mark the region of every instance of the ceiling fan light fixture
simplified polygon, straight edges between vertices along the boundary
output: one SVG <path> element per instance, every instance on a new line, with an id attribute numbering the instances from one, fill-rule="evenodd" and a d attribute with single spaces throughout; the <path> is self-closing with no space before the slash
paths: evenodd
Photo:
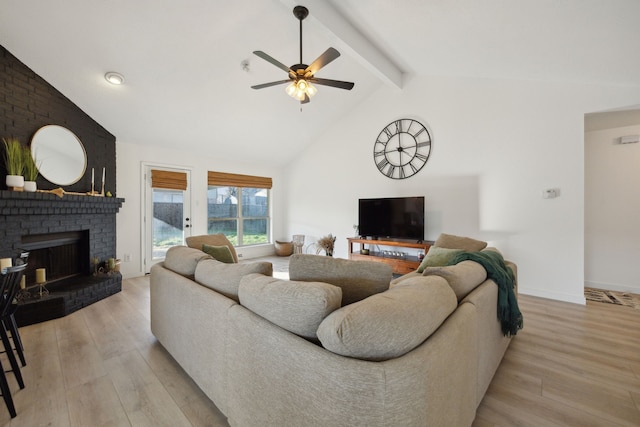
<path id="1" fill-rule="evenodd" d="M 297 98 L 296 92 L 297 94 L 297 89 L 296 82 L 291 82 L 286 88 L 285 90 L 286 92 L 290 97 Z"/>
<path id="2" fill-rule="evenodd" d="M 299 79 L 299 80 L 291 82 L 286 89 L 286 93 L 291 97 L 300 101 L 304 101 L 306 96 L 310 98 L 317 93 L 317 89 L 307 81 L 303 79 Z"/>
<path id="3" fill-rule="evenodd" d="M 251 86 L 254 89 L 261 89 L 277 85 L 289 83 L 285 90 L 288 95 L 304 103 L 308 103 L 310 98 L 314 96 L 318 90 L 309 82 L 312 81 L 319 85 L 328 86 L 349 90 L 353 88 L 355 83 L 328 79 L 319 79 L 314 76 L 319 70 L 339 57 L 340 53 L 335 48 L 329 48 L 309 65 L 303 64 L 302 47 L 302 21 L 307 17 L 309 12 L 307 8 L 303 6 L 296 6 L 293 11 L 295 17 L 299 20 L 300 32 L 300 58 L 299 63 L 289 67 L 262 51 L 253 51 L 254 54 L 282 70 L 287 72 L 289 79 L 277 81 Z"/>
<path id="4" fill-rule="evenodd" d="M 312 97 L 317 93 L 317 88 L 309 83 L 307 84 L 306 93 L 310 99 Z"/>

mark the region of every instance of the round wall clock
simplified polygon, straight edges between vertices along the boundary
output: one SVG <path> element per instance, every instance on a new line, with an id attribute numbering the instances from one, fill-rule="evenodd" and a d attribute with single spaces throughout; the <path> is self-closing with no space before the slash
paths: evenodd
<path id="1" fill-rule="evenodd" d="M 385 127 L 378 136 L 374 144 L 373 155 L 375 164 L 380 172 L 391 179 L 404 179 L 415 175 L 426 163 L 429 157 L 431 149 L 431 137 L 426 127 L 415 119 L 397 119 Z"/>

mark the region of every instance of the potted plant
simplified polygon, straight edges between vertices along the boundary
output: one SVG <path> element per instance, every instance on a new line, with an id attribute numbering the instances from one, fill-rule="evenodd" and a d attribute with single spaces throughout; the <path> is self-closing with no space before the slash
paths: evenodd
<path id="1" fill-rule="evenodd" d="M 4 139 L 3 137 L 4 151 L 4 158 L 7 171 L 6 184 L 9 189 L 16 188 L 20 188 L 24 186 L 24 177 L 22 176 L 24 168 L 23 151 L 22 146 L 18 140 L 14 138 Z"/>
<path id="2" fill-rule="evenodd" d="M 24 191 L 31 192 L 35 192 L 37 189 L 36 179 L 38 175 L 38 166 L 32 156 L 31 151 L 26 145 L 23 149 L 24 177 Z"/>

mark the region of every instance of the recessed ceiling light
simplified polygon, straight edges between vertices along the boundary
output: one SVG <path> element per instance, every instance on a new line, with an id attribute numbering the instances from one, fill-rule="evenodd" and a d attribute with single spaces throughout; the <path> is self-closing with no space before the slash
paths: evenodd
<path id="1" fill-rule="evenodd" d="M 110 83 L 116 85 L 120 85 L 124 83 L 124 76 L 119 73 L 115 72 L 107 72 L 105 75 L 105 79 Z"/>

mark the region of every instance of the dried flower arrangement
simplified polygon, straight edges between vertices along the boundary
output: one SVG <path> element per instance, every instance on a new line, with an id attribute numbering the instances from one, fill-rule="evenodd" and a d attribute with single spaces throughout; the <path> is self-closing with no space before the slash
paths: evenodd
<path id="1" fill-rule="evenodd" d="M 315 243 L 318 247 L 316 254 L 319 254 L 324 249 L 326 256 L 333 256 L 334 245 L 336 238 L 330 234 L 321 238 Z"/>

